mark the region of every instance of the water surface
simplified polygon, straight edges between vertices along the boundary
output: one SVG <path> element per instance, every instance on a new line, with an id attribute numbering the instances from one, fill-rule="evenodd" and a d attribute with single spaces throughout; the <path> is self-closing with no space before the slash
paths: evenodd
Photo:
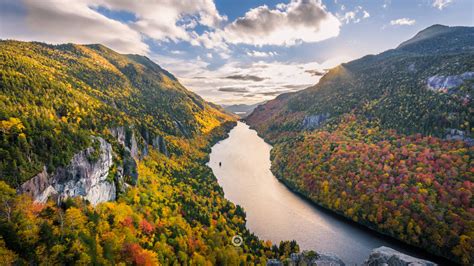
<path id="1" fill-rule="evenodd" d="M 282 240 L 296 240 L 302 249 L 311 249 L 319 252 L 335 254 L 349 265 L 361 264 L 369 255 L 372 249 L 382 246 L 388 246 L 403 252 L 419 255 L 408 247 L 398 242 L 394 242 L 372 231 L 363 228 L 340 217 L 331 214 L 315 206 L 292 192 L 275 178 L 270 170 L 270 146 L 244 123 L 239 122 L 236 127 L 231 130 L 229 137 L 213 146 L 209 164 L 223 189 L 226 198 L 243 207 L 247 215 L 247 225 L 250 230 L 262 239 L 278 243 Z"/>

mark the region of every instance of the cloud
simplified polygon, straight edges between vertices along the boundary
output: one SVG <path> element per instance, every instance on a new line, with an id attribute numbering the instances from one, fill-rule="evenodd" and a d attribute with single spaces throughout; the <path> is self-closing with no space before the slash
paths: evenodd
<path id="1" fill-rule="evenodd" d="M 311 86 L 315 85 L 313 84 L 300 84 L 296 85 L 292 84 L 287 84 L 282 87 L 290 89 L 291 91 L 295 91 L 310 87 Z"/>
<path id="2" fill-rule="evenodd" d="M 275 90 L 273 91 L 266 91 L 257 93 L 257 94 L 265 96 L 276 96 L 284 93 L 291 92 L 288 90 Z"/>
<path id="3" fill-rule="evenodd" d="M 119 0 L 24 0 L 17 2 L 12 1 L 2 5 L 0 12 L 2 23 L 0 30 L 0 38 L 42 41 L 50 43 L 101 43 L 123 53 L 147 54 L 150 50 L 149 44 L 153 41 L 159 45 L 163 42 L 187 42 L 195 46 L 202 46 L 213 51 L 214 57 L 218 56 L 222 59 L 229 59 L 232 54 L 231 46 L 235 44 L 264 45 L 293 45 L 303 42 L 317 42 L 339 35 L 341 23 L 319 0 L 292 0 L 286 4 L 278 4 L 274 9 L 264 5 L 251 9 L 242 16 L 231 22 L 217 10 L 214 0 L 184 0 L 180 1 L 168 0 L 139 1 Z M 277 55 L 270 52 L 252 51 L 247 54 L 252 57 L 269 57 Z M 133 18 L 122 22 L 112 14 L 127 13 Z M 14 14 L 5 5 L 19 6 L 25 10 Z"/>
<path id="4" fill-rule="evenodd" d="M 384 4 L 381 6 L 385 9 L 387 9 L 391 4 L 391 0 L 384 0 Z"/>
<path id="5" fill-rule="evenodd" d="M 308 63 L 302 63 L 283 61 L 274 61 L 270 62 L 260 61 L 254 62 L 242 61 L 232 58 L 222 65 L 215 67 L 211 67 L 209 63 L 201 60 L 187 60 L 189 59 L 154 55 L 151 58 L 162 67 L 174 74 L 185 87 L 197 93 L 207 100 L 219 104 L 254 103 L 272 99 L 279 94 L 291 91 L 297 91 L 312 86 L 318 82 L 321 76 L 314 76 L 307 72 L 307 70 L 324 69 L 331 68 L 343 62 L 346 62 L 354 58 L 348 57 L 336 57 L 321 63 L 314 62 Z M 227 87 L 240 88 L 246 88 L 248 92 L 232 92 L 224 93 L 218 89 Z M 263 80 L 257 82 L 247 78 L 240 79 L 247 76 L 255 76 Z M 238 76 L 238 79 L 228 79 L 229 76 Z"/>
<path id="6" fill-rule="evenodd" d="M 342 22 L 346 24 L 351 23 L 358 23 L 362 21 L 363 19 L 367 19 L 370 17 L 370 13 L 368 11 L 364 10 L 362 6 L 356 6 L 354 10 L 350 11 L 347 12 L 342 15 L 341 14 L 337 14 L 338 19 Z"/>
<path id="7" fill-rule="evenodd" d="M 249 92 L 249 90 L 245 88 L 239 87 L 221 87 L 223 88 L 219 88 L 218 91 L 225 92 L 229 92 L 244 93 Z"/>
<path id="8" fill-rule="evenodd" d="M 317 42 L 339 35 L 340 23 L 336 17 L 326 10 L 325 6 L 318 0 L 293 0 L 287 4 L 278 4 L 276 9 L 271 9 L 265 5 L 254 8 L 250 10 L 242 17 L 240 17 L 225 27 L 224 30 L 216 33 L 219 36 L 226 42 L 235 44 L 266 45 L 283 45 L 287 46 L 294 45 L 301 42 Z"/>
<path id="9" fill-rule="evenodd" d="M 138 31 L 156 40 L 167 41 L 165 40 L 177 41 L 182 40 L 190 42 L 196 35 L 192 30 L 198 25 L 203 25 L 209 27 L 217 27 L 228 19 L 227 17 L 220 15 L 215 5 L 213 0 L 183 0 L 179 1 L 167 0 L 141 1 L 117 0 L 85 0 L 92 2 L 88 5 L 101 6 L 116 11 L 126 11 L 133 12 L 139 19 L 130 26 Z"/>
<path id="10" fill-rule="evenodd" d="M 370 13 L 365 10 L 363 12 L 363 18 L 365 19 L 370 17 Z"/>
<path id="11" fill-rule="evenodd" d="M 449 5 L 454 1 L 450 0 L 434 0 L 432 4 L 434 8 L 435 7 L 438 8 L 440 10 L 441 10 Z"/>
<path id="12" fill-rule="evenodd" d="M 20 4 L 13 1 L 9 3 L 3 3 L 0 12 L 2 19 L 2 27 L 0 27 L 0 37 L 30 41 L 31 40 L 53 43 L 100 43 L 120 52 L 125 53 L 132 53 L 145 54 L 149 52 L 149 47 L 144 41 L 144 37 L 159 41 L 185 41 L 195 44 L 199 44 L 195 39 L 199 37 L 194 30 L 199 24 L 211 28 L 220 27 L 228 18 L 220 15 L 213 0 L 184 0 L 180 1 L 166 0 L 142 1 L 114 0 L 65 0 L 61 1 L 53 0 L 24 0 Z M 132 14 L 135 20 L 124 22 L 109 18 L 100 11 L 106 10 L 112 12 L 124 12 Z M 23 12 L 11 12 L 12 6 Z"/>
<path id="13" fill-rule="evenodd" d="M 116 20 L 110 19 L 92 9 L 83 1 L 65 1 L 60 4 L 54 0 L 24 0 L 23 3 L 24 12 L 10 13 L 5 14 L 0 10 L 0 17 L 2 17 L 2 25 L 0 28 L 0 37 L 29 41 L 42 41 L 50 43 L 78 43 L 82 44 L 89 43 L 101 43 L 123 53 L 138 53 L 143 54 L 148 52 L 149 48 L 142 40 L 141 35 L 129 26 Z"/>
<path id="14" fill-rule="evenodd" d="M 392 25 L 394 25 L 407 26 L 413 25 L 417 22 L 413 19 L 405 18 L 399 18 L 401 19 L 391 20 L 390 23 Z"/>
<path id="15" fill-rule="evenodd" d="M 278 53 L 270 51 L 270 52 L 253 51 L 248 51 L 247 54 L 248 56 L 253 57 L 262 57 L 260 58 L 266 57 L 270 57 L 278 55 Z"/>
<path id="16" fill-rule="evenodd" d="M 315 69 L 311 70 L 305 70 L 305 72 L 310 74 L 314 76 L 322 76 L 327 72 Z"/>
<path id="17" fill-rule="evenodd" d="M 265 80 L 265 78 L 260 77 L 253 75 L 242 75 L 236 74 L 238 75 L 233 75 L 225 77 L 226 79 L 241 80 L 252 81 L 257 82 Z"/>

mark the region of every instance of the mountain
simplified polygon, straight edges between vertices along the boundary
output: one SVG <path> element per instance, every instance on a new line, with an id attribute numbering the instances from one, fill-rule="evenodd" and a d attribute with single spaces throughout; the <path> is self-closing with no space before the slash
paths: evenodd
<path id="1" fill-rule="evenodd" d="M 272 170 L 278 178 L 292 189 L 299 192 L 314 202 L 373 229 L 457 262 L 467 264 L 474 262 L 474 230 L 472 206 L 473 183 L 472 159 L 474 155 L 473 121 L 474 61 L 474 28 L 435 25 L 422 31 L 396 48 L 377 55 L 369 55 L 331 69 L 316 85 L 298 92 L 282 95 L 258 107 L 245 120 L 267 140 L 274 145 L 272 152 Z"/>
<path id="2" fill-rule="evenodd" d="M 259 102 L 261 103 L 251 104 L 244 104 L 226 105 L 222 105 L 223 108 L 227 111 L 235 114 L 243 118 L 247 117 L 256 107 L 262 104 L 264 104 L 264 102 Z"/>
<path id="3" fill-rule="evenodd" d="M 211 170 L 205 164 L 212 145 L 224 137 L 235 123 L 235 118 L 224 113 L 222 109 L 206 102 L 182 86 L 174 76 L 144 56 L 119 54 L 102 45 L 51 45 L 33 42 L 0 41 L 0 252 L 3 264 L 52 264 L 110 264 L 157 265 L 208 264 L 235 265 L 247 262 L 263 263 L 272 257 L 288 257 L 289 253 L 298 251 L 297 243 L 285 241 L 271 249 L 271 245 L 260 240 L 245 228 L 245 212 L 226 199 Z M 243 236 L 244 242 L 237 250 L 230 240 L 235 235 Z"/>

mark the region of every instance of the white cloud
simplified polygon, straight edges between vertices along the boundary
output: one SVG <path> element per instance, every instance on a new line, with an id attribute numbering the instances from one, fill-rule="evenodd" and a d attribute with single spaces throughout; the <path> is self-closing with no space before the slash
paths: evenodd
<path id="1" fill-rule="evenodd" d="M 356 13 L 352 11 L 351 11 L 344 13 L 344 16 L 340 17 L 340 20 L 346 23 L 346 24 L 350 22 L 351 21 L 355 21 L 356 19 L 355 20 L 356 16 Z"/>
<path id="2" fill-rule="evenodd" d="M 292 45 L 304 42 L 317 42 L 339 35 L 341 23 L 334 14 L 329 12 L 320 0 L 292 0 L 288 3 L 280 3 L 273 9 L 264 5 L 250 10 L 241 17 L 225 25 L 227 17 L 219 13 L 213 0 L 164 0 L 142 1 L 116 0 L 25 0 L 16 4 L 25 8 L 27 12 L 19 13 L 13 16 L 0 11 L 0 16 L 7 18 L 0 29 L 0 38 L 42 41 L 53 43 L 101 43 L 119 52 L 145 54 L 149 52 L 149 48 L 143 39 L 148 38 L 160 42 L 175 42 L 184 41 L 196 46 L 203 46 L 224 59 L 230 57 L 232 44 L 269 45 Z M 132 14 L 135 19 L 125 22 L 108 18 L 98 10 L 106 9 L 115 12 L 127 12 Z M 196 26 L 206 26 L 208 30 L 203 33 L 197 33 Z M 364 18 L 369 14 L 363 13 Z"/>
<path id="3" fill-rule="evenodd" d="M 440 10 L 441 10 L 449 5 L 454 1 L 452 0 L 434 0 L 432 4 L 434 8 L 435 7 L 438 8 Z"/>
<path id="4" fill-rule="evenodd" d="M 370 17 L 370 13 L 365 10 L 363 12 L 363 16 L 364 20 L 365 18 L 369 18 Z"/>
<path id="5" fill-rule="evenodd" d="M 407 26 L 413 25 L 417 22 L 413 19 L 405 18 L 399 18 L 401 19 L 391 20 L 390 23 L 392 25 L 394 25 Z"/>
<path id="6" fill-rule="evenodd" d="M 242 17 L 225 25 L 226 18 L 217 11 L 213 0 L 185 0 L 181 1 L 169 0 L 140 1 L 118 0 L 24 0 L 22 3 L 10 1 L 18 6 L 22 5 L 26 12 L 8 12 L 0 8 L 1 25 L 0 30 L 0 38 L 42 41 L 53 43 L 101 43 L 119 52 L 144 54 L 149 53 L 149 48 L 143 38 L 158 40 L 157 45 L 170 41 L 186 41 L 193 45 L 200 45 L 213 51 L 205 51 L 198 55 L 191 51 L 169 48 L 170 56 L 162 56 L 152 53 L 148 55 L 160 65 L 177 76 L 184 85 L 202 95 L 208 100 L 219 103 L 228 102 L 254 102 L 271 99 L 280 93 L 304 88 L 316 83 L 320 77 L 311 74 L 347 60 L 338 58 L 321 64 L 316 63 L 268 62 L 247 62 L 253 60 L 271 60 L 278 57 L 276 52 L 258 48 L 243 50 L 245 63 L 232 59 L 234 44 L 244 43 L 257 46 L 270 44 L 279 45 L 291 45 L 303 42 L 318 42 L 338 35 L 342 23 L 318 0 L 292 0 L 286 4 L 279 4 L 273 9 L 263 6 L 251 10 Z M 98 6 L 113 11 L 123 11 L 133 14 L 135 18 L 127 23 L 108 18 L 99 12 Z M 218 57 L 229 61 L 216 69 L 205 61 L 219 61 Z M 197 25 L 206 25 L 209 30 L 201 34 L 197 33 Z M 218 91 L 219 88 L 244 88 L 247 90 L 233 90 Z M 358 17 L 362 18 L 366 16 L 360 7 Z"/>
<path id="7" fill-rule="evenodd" d="M 358 23 L 362 21 L 363 19 L 367 19 L 370 17 L 370 13 L 368 11 L 364 10 L 362 6 L 356 6 L 353 11 L 348 11 L 343 14 L 337 14 L 338 19 L 342 22 L 346 24 L 351 23 Z"/>
<path id="8" fill-rule="evenodd" d="M 339 35 L 340 23 L 334 15 L 327 11 L 325 6 L 318 0 L 293 0 L 287 4 L 278 4 L 276 9 L 271 9 L 265 5 L 249 10 L 244 16 L 237 19 L 225 27 L 223 31 L 218 32 L 219 36 L 226 42 L 236 44 L 240 43 L 260 46 L 261 45 L 293 45 L 302 42 L 317 42 Z"/>
<path id="9" fill-rule="evenodd" d="M 224 16 L 220 15 L 215 5 L 213 0 L 180 0 L 182 1 L 168 0 L 140 1 L 118 0 L 86 0 L 92 2 L 88 5 L 103 6 L 111 10 L 120 11 L 124 10 L 134 13 L 139 18 L 136 22 L 132 24 L 132 27 L 151 38 L 158 40 L 169 40 L 176 41 L 180 40 L 189 41 L 193 38 L 191 30 L 199 24 L 210 27 L 216 27 L 228 19 Z"/>
<path id="10" fill-rule="evenodd" d="M 254 51 L 247 51 L 247 55 L 251 57 L 270 57 L 278 55 L 278 53 L 270 51 L 271 52 Z"/>
<path id="11" fill-rule="evenodd" d="M 24 0 L 22 4 L 26 10 L 26 14 L 19 12 L 12 14 L 5 13 L 0 10 L 0 17 L 7 18 L 0 28 L 0 37 L 24 40 L 32 40 L 53 43 L 101 43 L 123 53 L 135 53 L 144 54 L 148 52 L 149 48 L 143 41 L 143 35 L 158 41 L 187 41 L 195 44 L 196 33 L 192 30 L 198 25 L 202 25 L 210 27 L 219 27 L 227 18 L 219 14 L 213 0 L 183 0 L 179 1 L 169 0 L 139 1 L 113 0 Z M 136 17 L 136 21 L 125 23 L 105 17 L 96 9 L 100 7 L 113 11 L 123 11 L 131 13 Z M 21 5 L 12 1 L 11 5 Z"/>
<path id="12" fill-rule="evenodd" d="M 139 53 L 143 54 L 147 52 L 149 48 L 142 40 L 140 34 L 125 24 L 108 18 L 90 8 L 82 1 L 75 1 L 71 0 L 60 2 L 53 0 L 24 0 L 23 2 L 28 16 L 24 17 L 20 12 L 16 13 L 4 14 L 0 9 L 0 17 L 2 17 L 2 25 L 0 28 L 0 37 L 29 41 L 42 41 L 52 43 L 101 43 L 123 53 Z"/>
<path id="13" fill-rule="evenodd" d="M 352 58 L 344 57 L 333 58 L 320 64 L 315 62 L 311 63 L 295 63 L 275 61 L 271 62 L 260 61 L 248 63 L 232 60 L 216 69 L 209 69 L 210 64 L 199 58 L 193 61 L 162 56 L 154 56 L 152 59 L 166 69 L 170 71 L 178 77 L 181 83 L 191 90 L 199 94 L 207 100 L 220 104 L 247 103 L 254 103 L 271 99 L 284 92 L 294 91 L 306 88 L 315 84 L 319 81 L 320 76 L 313 74 L 315 70 L 324 72 L 324 69 L 333 67 L 343 62 L 347 62 Z M 223 87 L 228 89 L 221 90 Z"/>

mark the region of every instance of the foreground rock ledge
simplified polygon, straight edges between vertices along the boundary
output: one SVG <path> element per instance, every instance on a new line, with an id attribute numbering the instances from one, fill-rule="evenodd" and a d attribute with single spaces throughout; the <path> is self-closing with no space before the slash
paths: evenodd
<path id="1" fill-rule="evenodd" d="M 402 253 L 388 247 L 383 246 L 372 250 L 372 251 L 369 257 L 365 262 L 364 265 L 369 266 L 377 266 L 381 265 L 396 266 L 433 266 L 438 265 L 432 262 L 413 257 Z"/>
<path id="2" fill-rule="evenodd" d="M 373 250 L 366 261 L 361 265 L 366 266 L 437 266 L 435 263 L 410 256 L 388 247 L 383 246 Z M 303 251 L 302 253 L 296 254 L 291 254 L 291 257 L 284 263 L 276 259 L 271 259 L 267 262 L 267 266 L 281 266 L 285 265 L 296 266 L 310 265 L 319 266 L 345 266 L 345 263 L 341 259 L 336 256 L 328 254 L 321 254 L 316 258 L 309 258 L 306 255 L 307 251 Z"/>

